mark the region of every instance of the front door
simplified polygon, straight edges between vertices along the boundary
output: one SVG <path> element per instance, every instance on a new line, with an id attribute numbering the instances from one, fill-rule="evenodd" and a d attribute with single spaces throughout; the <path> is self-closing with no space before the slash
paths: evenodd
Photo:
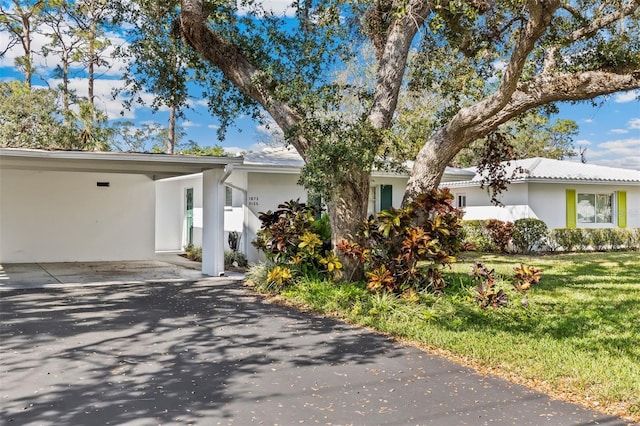
<path id="1" fill-rule="evenodd" d="M 392 191 L 392 185 L 380 185 L 380 210 L 386 210 L 391 208 L 393 200 Z"/>
<path id="2" fill-rule="evenodd" d="M 186 191 L 185 214 L 186 220 L 186 245 L 193 245 L 193 188 L 187 188 Z"/>

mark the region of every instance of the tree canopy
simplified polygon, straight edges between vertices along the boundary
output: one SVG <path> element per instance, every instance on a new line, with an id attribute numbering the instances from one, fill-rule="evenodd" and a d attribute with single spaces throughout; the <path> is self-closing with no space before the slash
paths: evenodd
<path id="1" fill-rule="evenodd" d="M 469 1 L 381 0 L 373 2 L 345 1 L 329 2 L 308 0 L 294 3 L 294 18 L 277 17 L 253 1 L 242 1 L 243 12 L 223 1 L 182 0 L 175 32 L 212 68 L 205 85 L 216 89 L 215 98 L 232 106 L 230 112 L 213 109 L 227 118 L 240 109 L 267 112 L 306 161 L 306 184 L 325 188 L 335 238 L 353 237 L 356 222 L 366 214 L 370 172 L 376 158 L 389 146 L 389 131 L 399 118 L 397 109 L 401 88 L 408 87 L 418 99 L 435 94 L 441 101 L 431 116 L 434 130 L 421 141 L 404 200 L 437 186 L 445 168 L 463 148 L 496 132 L 508 121 L 536 108 L 553 109 L 554 102 L 588 100 L 607 94 L 640 87 L 640 38 L 638 23 L 640 0 L 628 0 L 563 2 L 559 0 L 534 0 L 501 2 Z M 351 81 L 337 85 L 328 74 L 354 55 L 365 41 L 374 45 L 376 70 L 374 85 L 358 85 Z M 342 114 L 340 107 L 343 96 L 355 96 L 361 100 L 361 115 Z"/>

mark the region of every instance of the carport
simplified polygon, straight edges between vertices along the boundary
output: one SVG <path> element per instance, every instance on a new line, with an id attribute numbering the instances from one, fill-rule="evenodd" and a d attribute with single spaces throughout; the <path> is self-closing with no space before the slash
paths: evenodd
<path id="1" fill-rule="evenodd" d="M 202 273 L 217 276 L 224 274 L 224 184 L 234 165 L 242 163 L 242 158 L 188 156 L 156 154 L 70 151 L 52 151 L 0 148 L 0 263 L 100 262 L 153 260 L 155 256 L 155 181 L 197 173 L 203 173 L 203 252 Z"/>

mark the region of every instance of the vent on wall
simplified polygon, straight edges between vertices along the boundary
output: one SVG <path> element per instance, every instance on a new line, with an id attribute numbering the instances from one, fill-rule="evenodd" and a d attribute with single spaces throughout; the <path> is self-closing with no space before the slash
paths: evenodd
<path id="1" fill-rule="evenodd" d="M 100 187 L 108 187 L 110 186 L 110 182 L 97 182 L 97 186 Z"/>

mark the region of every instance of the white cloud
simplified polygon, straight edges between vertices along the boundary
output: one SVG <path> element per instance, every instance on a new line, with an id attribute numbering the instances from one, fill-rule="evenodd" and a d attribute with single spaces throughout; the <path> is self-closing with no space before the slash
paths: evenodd
<path id="1" fill-rule="evenodd" d="M 628 130 L 624 129 L 612 129 L 611 128 L 610 133 L 619 134 L 624 134 L 628 133 Z"/>
<path id="2" fill-rule="evenodd" d="M 206 99 L 202 99 L 196 100 L 191 99 L 187 100 L 187 105 L 192 108 L 194 108 L 198 106 L 203 107 L 208 107 L 208 102 Z"/>
<path id="3" fill-rule="evenodd" d="M 640 129 L 640 118 L 635 118 L 630 120 L 629 121 L 628 123 L 629 129 Z"/>
<path id="4" fill-rule="evenodd" d="M 105 76 L 121 76 L 125 70 L 127 65 L 127 61 L 121 58 L 115 58 L 114 54 L 116 47 L 126 46 L 126 40 L 116 33 L 106 33 L 105 38 L 111 43 L 105 50 L 102 55 L 108 64 L 105 66 L 99 66 L 95 68 L 95 75 L 100 77 Z M 58 56 L 53 52 L 46 57 L 38 53 L 34 53 L 32 60 L 37 74 L 42 75 L 46 78 L 51 71 L 60 63 Z M 0 58 L 0 68 L 5 67 L 14 68 L 16 59 L 24 54 L 20 44 L 16 44 Z M 41 52 L 43 47 L 49 43 L 50 39 L 45 35 L 39 32 L 32 33 L 31 48 L 33 52 Z M 3 31 L 0 34 L 0 46 L 8 46 L 10 39 L 9 32 Z M 71 74 L 81 73 L 85 71 L 85 67 L 80 64 L 71 64 Z M 46 31 L 45 27 L 42 31 Z"/>
<path id="5" fill-rule="evenodd" d="M 220 126 L 218 125 L 213 124 L 209 124 L 207 127 L 211 129 L 212 129 L 216 130 L 220 128 Z"/>
<path id="6" fill-rule="evenodd" d="M 631 156 L 618 159 L 604 159 L 593 161 L 593 164 L 595 164 L 612 167 L 622 168 L 636 170 L 640 170 L 640 156 Z M 587 154 L 587 160 L 589 160 L 589 154 Z"/>
<path id="7" fill-rule="evenodd" d="M 186 120 L 181 123 L 181 126 L 186 128 L 197 127 L 201 127 L 201 125 L 192 121 L 188 120 Z"/>
<path id="8" fill-rule="evenodd" d="M 603 152 L 607 155 L 624 156 L 637 156 L 640 151 L 640 138 L 627 138 L 629 139 L 624 139 L 609 141 L 602 143 L 598 144 L 598 151 Z"/>
<path id="9" fill-rule="evenodd" d="M 295 15 L 296 10 L 292 6 L 292 0 L 267 0 L 263 1 L 256 1 L 255 4 L 258 8 L 257 10 L 271 11 L 274 15 L 291 17 Z M 242 15 L 247 14 L 250 10 L 249 8 L 240 6 L 238 1 L 238 12 Z"/>
<path id="10" fill-rule="evenodd" d="M 625 103 L 633 101 L 637 99 L 640 95 L 640 90 L 631 90 L 633 91 L 629 91 L 621 93 L 616 94 L 614 101 L 617 103 Z"/>
<path id="11" fill-rule="evenodd" d="M 238 147 L 232 146 L 234 147 L 223 147 L 224 151 L 234 156 L 236 156 L 240 155 L 245 152 L 246 152 L 246 149 Z"/>
<path id="12" fill-rule="evenodd" d="M 576 146 L 589 146 L 593 144 L 588 140 L 584 139 L 583 139 L 579 140 L 578 140 L 575 142 Z"/>
<path id="13" fill-rule="evenodd" d="M 584 123 L 588 123 L 588 124 L 593 122 L 593 119 L 584 119 L 583 121 Z"/>

